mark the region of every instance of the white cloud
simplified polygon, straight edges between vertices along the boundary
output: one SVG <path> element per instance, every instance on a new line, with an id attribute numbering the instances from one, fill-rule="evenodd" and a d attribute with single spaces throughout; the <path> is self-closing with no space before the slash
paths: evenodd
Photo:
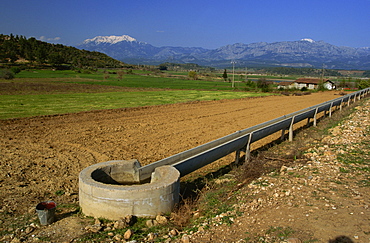
<path id="1" fill-rule="evenodd" d="M 39 40 L 46 41 L 58 41 L 62 38 L 60 37 L 58 37 L 48 38 L 44 36 L 40 36 L 39 39 Z"/>

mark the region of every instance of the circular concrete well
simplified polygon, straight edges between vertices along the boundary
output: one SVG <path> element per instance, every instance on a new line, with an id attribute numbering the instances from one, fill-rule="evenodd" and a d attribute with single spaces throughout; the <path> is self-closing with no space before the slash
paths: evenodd
<path id="1" fill-rule="evenodd" d="M 154 217 L 159 214 L 171 212 L 174 206 L 179 200 L 179 191 L 180 187 L 179 182 L 180 174 L 178 170 L 171 166 L 163 166 L 156 168 L 152 174 L 150 183 L 140 184 L 140 177 L 139 173 L 140 163 L 136 160 L 115 160 L 96 164 L 88 167 L 81 171 L 79 177 L 79 202 L 83 213 L 88 216 L 105 218 L 112 220 L 117 220 L 128 215 L 134 215 L 140 217 Z"/>

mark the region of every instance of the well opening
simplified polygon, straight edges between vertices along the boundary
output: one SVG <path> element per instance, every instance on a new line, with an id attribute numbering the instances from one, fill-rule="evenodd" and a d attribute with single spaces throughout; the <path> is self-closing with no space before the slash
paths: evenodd
<path id="1" fill-rule="evenodd" d="M 144 184 L 140 182 L 138 169 L 140 168 L 140 163 L 136 160 L 132 160 L 130 161 L 112 161 L 108 163 L 102 163 L 101 165 L 91 172 L 91 177 L 94 181 L 106 184 L 113 185 L 127 185 Z"/>

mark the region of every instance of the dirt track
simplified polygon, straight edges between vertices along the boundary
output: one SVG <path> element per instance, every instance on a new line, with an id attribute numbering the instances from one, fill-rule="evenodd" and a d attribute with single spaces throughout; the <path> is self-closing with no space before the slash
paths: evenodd
<path id="1" fill-rule="evenodd" d="M 62 115 L 0 121 L 1 170 L 0 183 L 1 210 L 12 215 L 17 215 L 33 209 L 40 200 L 53 199 L 61 203 L 78 202 L 78 173 L 89 165 L 110 160 L 131 159 L 136 158 L 144 165 L 183 151 L 234 132 L 313 105 L 339 97 L 332 92 L 311 94 L 307 96 L 284 96 L 221 101 L 201 102 L 130 109 L 124 109 L 89 112 Z M 59 192 L 64 192 L 63 196 L 55 196 Z M 221 163 L 230 163 L 227 158 Z"/>

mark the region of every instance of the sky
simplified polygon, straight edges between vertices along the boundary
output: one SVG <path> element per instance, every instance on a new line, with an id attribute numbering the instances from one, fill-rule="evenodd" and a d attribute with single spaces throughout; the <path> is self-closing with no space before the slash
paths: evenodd
<path id="1" fill-rule="evenodd" d="M 337 46 L 360 47 L 370 47 L 370 0 L 220 0 L 48 0 L 0 0 L 0 34 L 8 34 L 21 35 L 28 38 L 32 37 L 52 43 L 58 43 L 70 46 L 74 46 L 96 36 L 128 35 L 136 39 L 158 47 L 165 46 L 200 47 L 211 49 L 215 49 L 229 44 L 242 43 L 293 41 L 308 38 L 318 41 L 323 41 Z"/>

